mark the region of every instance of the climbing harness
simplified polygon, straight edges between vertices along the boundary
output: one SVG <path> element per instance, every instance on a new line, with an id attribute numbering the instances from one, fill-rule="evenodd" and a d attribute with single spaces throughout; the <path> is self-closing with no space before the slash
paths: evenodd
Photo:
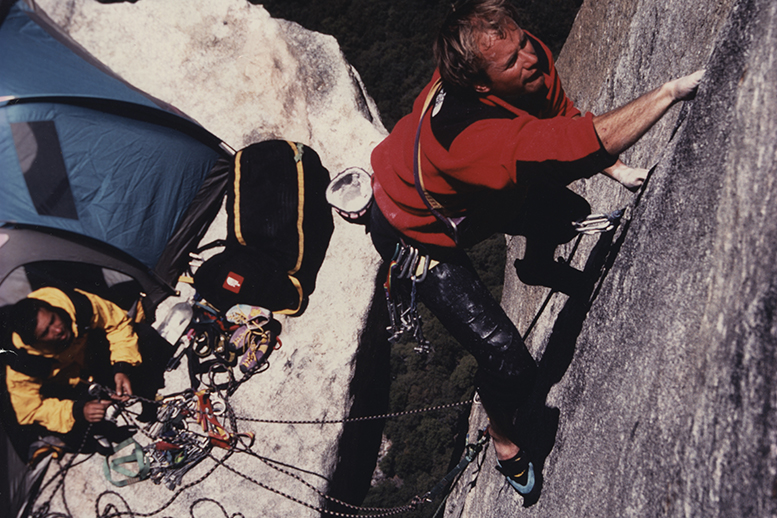
<path id="1" fill-rule="evenodd" d="M 416 352 L 430 352 L 430 343 L 423 337 L 422 321 L 418 312 L 417 285 L 425 280 L 429 270 L 431 260 L 429 255 L 423 255 L 414 247 L 398 243 L 388 269 L 387 277 L 384 287 L 390 323 L 386 330 L 390 333 L 389 342 L 394 343 L 399 341 L 405 333 L 411 332 L 417 343 Z M 409 299 L 403 291 L 403 287 L 397 284 L 404 280 L 410 280 L 410 292 Z"/>
<path id="2" fill-rule="evenodd" d="M 131 438 L 129 438 L 111 449 L 113 454 L 105 457 L 104 467 L 104 474 L 106 479 L 112 484 L 118 487 L 122 487 L 139 482 L 147 478 L 149 474 L 150 467 L 146 460 L 146 456 L 143 449 L 138 442 Z M 110 457 L 128 448 L 131 448 L 131 452 L 126 455 L 111 459 Z M 111 473 L 118 473 L 124 477 L 120 479 L 115 479 Z M 133 469 L 129 469 L 131 465 L 135 465 Z"/>

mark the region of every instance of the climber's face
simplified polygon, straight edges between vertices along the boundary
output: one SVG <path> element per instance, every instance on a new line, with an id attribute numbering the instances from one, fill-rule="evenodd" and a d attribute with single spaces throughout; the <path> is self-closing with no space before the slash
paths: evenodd
<path id="1" fill-rule="evenodd" d="M 39 308 L 37 318 L 37 323 L 35 335 L 36 339 L 36 347 L 42 350 L 53 352 L 58 352 L 66 348 L 72 340 L 73 334 L 71 327 L 71 319 L 64 312 L 58 311 L 56 307 L 51 309 Z"/>
<path id="2" fill-rule="evenodd" d="M 484 65 L 485 72 L 489 79 L 488 83 L 482 82 L 475 84 L 475 90 L 480 94 L 492 94 L 509 101 L 528 94 L 537 93 L 545 87 L 544 75 L 538 67 L 538 59 L 533 45 L 525 32 L 516 25 L 512 25 L 500 35 L 497 31 L 492 30 L 482 33 L 479 38 L 479 46 Z"/>

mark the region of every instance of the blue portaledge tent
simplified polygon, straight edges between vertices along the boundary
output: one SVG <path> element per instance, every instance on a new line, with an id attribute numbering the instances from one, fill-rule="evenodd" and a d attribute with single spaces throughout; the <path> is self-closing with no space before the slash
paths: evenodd
<path id="1" fill-rule="evenodd" d="M 112 283 L 94 278 L 94 272 L 111 272 L 131 285 L 130 297 L 139 296 L 146 314 L 151 316 L 157 305 L 174 291 L 172 286 L 220 207 L 228 179 L 228 159 L 234 153 L 231 148 L 175 108 L 136 89 L 108 69 L 65 34 L 30 0 L 0 0 L 0 303 L 14 302 L 39 285 L 58 279 L 100 294 L 102 288 L 109 297 Z M 39 473 L 24 472 L 13 457 L 14 448 L 25 461 L 26 457 L 17 445 L 0 436 L 0 505 L 14 516 L 24 516 Z M 21 279 L 22 289 L 3 299 L 2 288 Z M 1 367 L 3 391 L 5 369 Z"/>
<path id="2" fill-rule="evenodd" d="M 56 27 L 52 21 L 30 1 L 0 1 L 0 134 L 0 220 L 30 229 L 54 229 L 76 242 L 82 235 L 134 263 L 162 283 L 148 292 L 152 308 L 165 296 L 180 271 L 197 236 L 201 235 L 218 209 L 227 182 L 223 160 L 231 155 L 231 149 L 180 111 L 136 89 L 107 69 Z M 5 246 L 13 246 L 14 236 L 10 233 Z M 8 272 L 0 266 L 0 283 Z"/>

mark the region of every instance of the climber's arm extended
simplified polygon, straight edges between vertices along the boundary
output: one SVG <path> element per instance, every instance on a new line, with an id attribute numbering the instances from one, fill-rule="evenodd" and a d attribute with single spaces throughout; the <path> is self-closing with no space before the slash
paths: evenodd
<path id="1" fill-rule="evenodd" d="M 612 155 L 618 155 L 633 145 L 677 102 L 694 98 L 699 84 L 704 74 L 703 69 L 692 74 L 666 83 L 654 90 L 645 94 L 625 105 L 602 115 L 594 116 L 593 123 L 599 137 L 605 149 Z"/>

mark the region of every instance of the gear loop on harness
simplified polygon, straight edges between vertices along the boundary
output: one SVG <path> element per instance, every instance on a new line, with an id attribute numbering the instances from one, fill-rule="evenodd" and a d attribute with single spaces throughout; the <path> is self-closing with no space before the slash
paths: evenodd
<path id="1" fill-rule="evenodd" d="M 430 349 L 430 344 L 423 336 L 421 317 L 418 312 L 417 301 L 417 284 L 425 280 L 432 260 L 428 254 L 423 254 L 416 248 L 401 241 L 396 246 L 394 255 L 389 265 L 386 281 L 384 287 L 390 323 L 386 330 L 390 333 L 389 342 L 394 343 L 399 341 L 406 332 L 411 332 L 418 345 L 415 350 L 420 353 L 427 353 Z M 410 281 L 410 290 L 409 301 L 405 288 L 398 285 L 398 282 Z"/>

